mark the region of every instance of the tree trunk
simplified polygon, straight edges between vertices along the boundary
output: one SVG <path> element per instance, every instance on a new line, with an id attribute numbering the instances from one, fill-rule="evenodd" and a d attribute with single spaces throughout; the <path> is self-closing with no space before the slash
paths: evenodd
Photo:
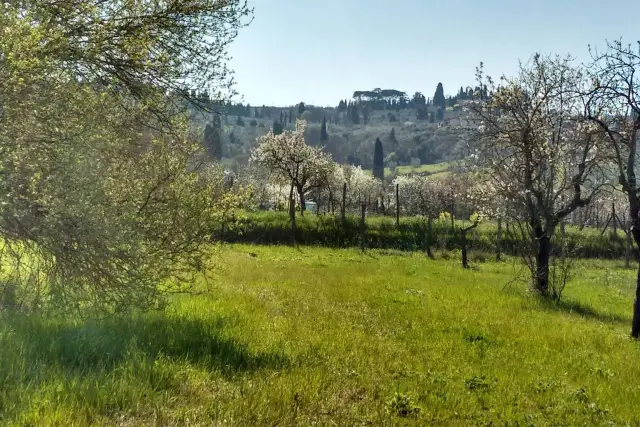
<path id="1" fill-rule="evenodd" d="M 295 207 L 294 186 L 294 182 L 292 181 L 290 189 L 289 200 L 289 214 L 291 226 L 292 238 L 292 245 L 295 246 L 296 244 L 296 216 L 295 218 L 296 211 Z"/>
<path id="2" fill-rule="evenodd" d="M 433 241 L 433 221 L 430 215 L 427 219 L 427 254 L 429 258 L 434 259 L 434 256 L 432 252 L 431 248 Z"/>
<path id="3" fill-rule="evenodd" d="M 295 199 L 292 194 L 289 200 L 289 212 L 291 224 L 292 238 L 292 242 L 295 247 L 296 241 L 296 231 L 297 225 L 296 227 L 295 208 Z"/>
<path id="4" fill-rule="evenodd" d="M 636 339 L 640 337 L 640 261 L 637 276 L 636 295 L 635 295 L 632 326 L 631 336 Z"/>
<path id="5" fill-rule="evenodd" d="M 332 215 L 335 215 L 335 206 L 333 194 L 332 190 L 330 185 L 328 186 L 329 192 L 329 207 L 331 211 Z"/>
<path id="6" fill-rule="evenodd" d="M 362 251 L 366 250 L 365 249 L 366 227 L 365 219 L 366 217 L 366 203 L 362 202 L 361 205 L 360 231 L 360 246 Z"/>
<path id="7" fill-rule="evenodd" d="M 297 188 L 298 192 L 300 201 L 300 204 L 301 216 L 304 216 L 304 213 L 306 209 L 306 204 L 303 190 L 302 186 Z"/>
<path id="8" fill-rule="evenodd" d="M 452 209 L 451 216 L 451 233 L 454 234 L 455 232 L 455 219 L 453 214 L 453 210 Z"/>
<path id="9" fill-rule="evenodd" d="M 538 252 L 536 260 L 535 285 L 538 292 L 545 297 L 549 295 L 549 264 L 551 248 L 551 243 L 549 239 L 546 235 L 538 237 Z"/>
<path id="10" fill-rule="evenodd" d="M 343 185 L 342 196 L 341 216 L 343 223 L 346 221 L 346 200 L 347 186 L 346 181 Z"/>
<path id="11" fill-rule="evenodd" d="M 469 268 L 468 262 L 467 245 L 466 234 L 467 236 L 467 230 L 465 229 L 461 229 L 461 239 L 462 261 L 462 266 L 465 270 Z"/>
<path id="12" fill-rule="evenodd" d="M 400 223 L 400 208 L 399 189 L 399 184 L 396 184 L 396 227 L 399 227 Z"/>
<path id="13" fill-rule="evenodd" d="M 496 261 L 499 262 L 501 261 L 501 252 L 502 230 L 502 218 L 498 216 L 497 222 L 497 226 L 496 247 Z"/>

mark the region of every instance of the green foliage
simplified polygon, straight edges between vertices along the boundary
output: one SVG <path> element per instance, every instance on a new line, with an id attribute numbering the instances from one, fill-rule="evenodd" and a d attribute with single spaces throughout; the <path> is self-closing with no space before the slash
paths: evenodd
<path id="1" fill-rule="evenodd" d="M 0 242 L 1 288 L 10 287 L 13 301 L 24 311 L 44 308 L 77 309 L 88 315 L 92 309 L 123 311 L 133 307 L 154 308 L 162 305 L 168 292 L 186 289 L 211 258 L 205 245 L 215 224 L 215 214 L 221 191 L 221 172 L 208 166 L 202 140 L 202 128 L 191 128 L 182 100 L 202 103 L 229 96 L 231 80 L 224 63 L 226 48 L 250 11 L 239 1 L 195 0 L 191 2 L 131 2 L 80 0 L 72 2 L 58 1 L 3 2 L 0 6 L 0 111 Z M 198 89 L 189 90 L 183 86 L 186 80 Z"/>
<path id="2" fill-rule="evenodd" d="M 3 424 L 61 426 L 124 425 L 133 427 L 155 425 L 371 425 L 638 425 L 640 416 L 634 403 L 640 399 L 638 386 L 640 348 L 627 337 L 629 303 L 633 298 L 634 271 L 618 269 L 618 263 L 593 260 L 579 263 L 581 274 L 568 286 L 566 304 L 543 302 L 526 295 L 526 285 L 512 281 L 512 264 L 487 262 L 476 271 L 463 271 L 456 260 L 430 260 L 422 255 L 379 250 L 368 251 L 278 247 L 224 246 L 214 252 L 220 261 L 211 280 L 199 284 L 202 294 L 176 297 L 165 312 L 87 321 L 49 318 L 21 313 L 0 312 L 0 412 Z"/>
<path id="3" fill-rule="evenodd" d="M 420 407 L 415 405 L 412 398 L 405 394 L 400 393 L 396 393 L 389 403 L 390 408 L 395 415 L 402 418 L 410 417 L 414 417 L 418 415 L 420 411 Z"/>

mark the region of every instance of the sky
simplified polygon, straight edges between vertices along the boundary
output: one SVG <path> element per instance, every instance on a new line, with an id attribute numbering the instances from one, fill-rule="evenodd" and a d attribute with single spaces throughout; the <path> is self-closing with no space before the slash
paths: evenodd
<path id="1" fill-rule="evenodd" d="M 250 105 L 288 106 L 303 102 L 314 105 L 335 106 L 342 99 L 350 99 L 355 90 L 396 89 L 412 94 L 418 90 L 431 98 L 439 81 L 443 83 L 446 94 L 455 94 L 461 86 L 475 85 L 475 68 L 482 61 L 486 73 L 496 78 L 503 74 L 514 75 L 520 60 L 526 61 L 535 53 L 572 54 L 579 61 L 589 61 L 589 45 L 603 47 L 606 41 L 622 38 L 624 42 L 633 43 L 640 39 L 640 20 L 638 0 L 438 0 L 248 0 L 255 12 L 250 26 L 242 29 L 228 51 L 232 57 L 230 65 L 235 72 L 236 89 Z"/>

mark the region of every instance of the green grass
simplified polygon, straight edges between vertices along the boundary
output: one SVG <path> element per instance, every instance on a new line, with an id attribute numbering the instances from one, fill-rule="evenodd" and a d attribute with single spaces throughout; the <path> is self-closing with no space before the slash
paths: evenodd
<path id="1" fill-rule="evenodd" d="M 569 284 L 563 305 L 544 304 L 527 295 L 523 283 L 507 284 L 515 271 L 512 263 L 476 263 L 477 270 L 463 271 L 456 260 L 429 260 L 421 255 L 389 251 L 334 250 L 321 248 L 227 246 L 217 251 L 217 267 L 210 282 L 200 284 L 203 294 L 175 297 L 167 312 L 104 320 L 46 320 L 36 315 L 0 313 L 0 424 L 62 426 L 97 425 L 143 426 L 250 425 L 600 425 L 639 425 L 640 345 L 628 338 L 635 271 L 621 269 L 618 262 L 591 261 L 579 263 L 579 277 Z"/>

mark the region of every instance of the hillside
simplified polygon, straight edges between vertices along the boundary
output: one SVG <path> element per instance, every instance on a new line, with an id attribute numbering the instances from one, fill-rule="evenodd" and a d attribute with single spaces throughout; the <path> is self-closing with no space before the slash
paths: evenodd
<path id="1" fill-rule="evenodd" d="M 423 108 L 384 109 L 367 112 L 365 124 L 364 113 L 356 125 L 349 112 L 334 108 L 306 106 L 300 115 L 298 106 L 285 108 L 267 107 L 225 108 L 220 116 L 222 154 L 220 159 L 229 169 L 238 170 L 246 163 L 257 138 L 271 130 L 275 123 L 283 125 L 283 129 L 292 129 L 297 118 L 307 120 L 307 142 L 312 145 L 325 147 L 337 163 L 359 165 L 366 169 L 372 168 L 375 139 L 379 137 L 383 144 L 387 175 L 397 169 L 399 174 L 423 170 L 428 172 L 435 164 L 457 160 L 464 157 L 469 133 L 466 109 L 463 102 L 441 111 L 442 120 L 438 120 L 438 109 L 431 104 Z M 192 115 L 197 128 L 203 129 L 207 124 L 215 121 L 214 113 L 197 112 Z M 327 139 L 322 141 L 322 121 L 326 121 Z M 434 169 L 444 169 L 438 165 Z M 232 115 L 233 111 L 241 114 Z"/>

